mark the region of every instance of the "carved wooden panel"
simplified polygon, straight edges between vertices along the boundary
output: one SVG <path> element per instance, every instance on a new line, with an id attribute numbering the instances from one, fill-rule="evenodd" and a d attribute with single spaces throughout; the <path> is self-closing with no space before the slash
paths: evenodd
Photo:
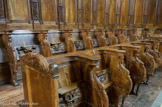
<path id="1" fill-rule="evenodd" d="M 115 0 L 110 0 L 109 5 L 109 10 L 110 8 L 109 13 L 110 11 L 109 16 L 109 25 L 114 25 L 115 23 Z"/>
<path id="2" fill-rule="evenodd" d="M 28 7 L 28 0 L 22 0 L 24 1 L 20 0 L 7 0 L 7 4 L 8 10 L 9 18 L 11 22 L 15 22 L 15 20 L 18 24 L 18 21 L 23 22 L 28 22 L 29 20 L 29 15 L 28 10 L 29 12 Z"/>
<path id="3" fill-rule="evenodd" d="M 32 19 L 35 23 L 35 21 L 40 21 L 40 13 L 39 8 L 40 10 L 40 5 L 38 1 L 36 0 L 31 0 L 31 7 Z"/>
<path id="4" fill-rule="evenodd" d="M 82 29 L 83 27 L 83 0 L 75 0 L 75 23 L 78 24 L 78 28 Z"/>
<path id="5" fill-rule="evenodd" d="M 52 31 L 47 34 L 47 39 L 50 45 L 50 50 L 52 55 L 60 53 L 64 53 L 67 52 L 66 45 L 65 46 L 65 42 L 66 41 L 62 40 L 61 33 L 57 32 L 52 32 Z"/>
<path id="6" fill-rule="evenodd" d="M 109 12 L 110 8 L 109 10 L 109 4 L 110 0 L 104 0 L 104 24 L 106 27 L 109 23 Z"/>
<path id="7" fill-rule="evenodd" d="M 5 18 L 5 7 L 4 0 L 0 0 L 0 22 L 3 22 Z"/>
<path id="8" fill-rule="evenodd" d="M 97 14 L 98 10 L 97 12 L 98 7 L 97 9 L 97 4 L 98 0 L 92 0 L 92 22 L 93 26 L 97 25 Z"/>
<path id="9" fill-rule="evenodd" d="M 161 23 L 162 23 L 161 18 L 162 17 L 161 8 L 162 1 L 160 0 L 22 0 L 24 1 L 18 0 L 0 0 L 0 22 L 1 24 L 0 29 L 6 29 L 7 26 L 8 30 L 22 29 L 35 29 L 39 30 L 58 29 L 58 28 L 63 30 L 68 29 L 76 29 L 74 28 L 84 29 L 99 28 L 97 29 L 111 28 L 115 26 L 113 25 L 117 25 L 117 27 L 123 27 L 135 25 L 134 27 L 142 27 L 142 25 L 148 27 L 152 27 L 150 26 L 151 24 L 153 28 L 153 24 L 157 25 Z M 5 25 L 5 21 L 9 23 Z"/>
<path id="10" fill-rule="evenodd" d="M 155 17 L 156 5 L 156 1 L 158 0 L 149 0 L 148 13 L 148 25 L 153 25 L 154 23 Z"/>
<path id="11" fill-rule="evenodd" d="M 58 17 L 58 21 L 59 25 L 61 25 L 65 24 L 66 20 L 65 19 L 65 0 L 57 0 L 57 7 Z M 61 26 L 60 27 L 62 30 Z"/>
<path id="12" fill-rule="evenodd" d="M 127 15 L 128 7 L 128 1 L 130 0 L 122 0 L 121 7 L 121 11 L 120 22 L 120 26 L 126 27 L 127 23 L 127 17 L 128 19 Z"/>
<path id="13" fill-rule="evenodd" d="M 104 107 L 109 106 L 108 96 L 107 96 L 106 92 L 106 88 L 108 88 L 111 84 L 108 77 L 107 71 L 98 71 L 97 67 L 100 59 L 99 56 L 92 56 L 90 59 L 89 56 L 80 54 L 78 56 L 77 54 L 60 56 L 54 56 L 48 59 L 40 55 L 31 54 L 27 54 L 22 60 L 22 67 L 24 90 L 25 101 L 30 102 L 32 101 L 37 102 L 43 106 L 58 107 L 58 106 L 63 107 L 67 106 L 72 107 L 82 107 L 92 105 L 99 107 L 97 106 L 103 105 Z M 40 97 L 38 93 L 39 93 L 43 90 L 46 95 L 53 95 L 50 97 Z M 31 89 L 32 93 L 30 93 L 29 89 L 30 91 Z M 38 88 L 38 87 L 42 87 L 43 88 Z M 27 96 L 31 96 L 30 98 Z M 42 102 L 42 101 L 42 100 L 46 102 Z M 39 77 L 37 78 L 34 77 Z M 90 94 L 91 96 L 88 95 Z M 86 97 L 87 99 L 84 98 Z"/>
<path id="14" fill-rule="evenodd" d="M 41 4 L 42 14 L 42 19 L 45 21 L 55 21 L 56 19 L 56 12 L 55 1 L 53 0 L 41 0 Z"/>
<path id="15" fill-rule="evenodd" d="M 83 16 L 84 28 L 86 29 L 87 28 L 91 28 L 92 18 L 92 0 L 83 0 Z"/>
<path id="16" fill-rule="evenodd" d="M 43 29 L 52 29 L 56 28 L 57 16 L 57 6 L 55 0 L 41 0 L 40 2 L 41 6 L 41 10 L 42 22 L 44 26 L 43 25 Z"/>
<path id="17" fill-rule="evenodd" d="M 6 1 L 4 0 L 0 0 L 0 30 L 6 30 Z"/>
<path id="18" fill-rule="evenodd" d="M 104 7 L 105 3 L 104 5 L 105 1 L 106 0 L 98 0 L 97 3 L 97 27 L 101 29 L 105 28 L 103 27 L 104 23 Z"/>
<path id="19" fill-rule="evenodd" d="M 115 25 L 120 25 L 120 20 L 121 8 L 121 4 L 122 0 L 115 0 Z"/>
<path id="20" fill-rule="evenodd" d="M 85 47 L 84 43 L 83 38 L 80 33 L 81 32 L 76 31 L 72 31 L 74 32 L 71 32 L 71 37 L 74 44 L 76 48 L 76 50 L 81 50 L 85 49 Z"/>
<path id="21" fill-rule="evenodd" d="M 128 19 L 127 18 L 128 21 L 127 22 L 128 26 L 130 26 L 134 24 L 134 18 L 135 8 L 136 0 L 129 0 L 128 3 L 128 17 L 127 15 Z"/>
<path id="22" fill-rule="evenodd" d="M 30 14 L 30 8 L 29 10 L 30 5 L 29 7 L 30 4 L 28 0 L 6 0 L 7 4 L 6 6 L 7 6 L 6 12 L 7 14 L 7 19 L 9 22 L 9 24 L 7 24 L 8 29 L 12 30 L 13 29 L 32 29 L 32 25 L 30 23 L 31 19 Z M 20 23 L 22 24 L 19 24 Z"/>
<path id="23" fill-rule="evenodd" d="M 134 19 L 134 23 L 136 27 L 141 27 L 142 23 L 142 14 L 143 10 L 142 12 L 143 8 L 143 1 L 139 0 L 136 0 L 135 8 L 135 12 L 134 16 L 135 14 Z"/>
<path id="24" fill-rule="evenodd" d="M 157 25 L 159 25 L 160 21 L 162 17 L 159 16 L 162 16 L 161 14 L 162 12 L 161 13 L 162 8 L 161 10 L 162 6 L 161 8 L 162 4 L 162 1 L 161 0 L 157 0 L 156 3 L 156 7 L 155 18 L 155 22 L 153 22 Z"/>
<path id="25" fill-rule="evenodd" d="M 161 21 L 162 17 L 162 1 L 160 1 L 160 8 L 159 13 L 160 11 L 159 20 L 160 28 L 162 28 L 162 19 Z"/>
<path id="26" fill-rule="evenodd" d="M 143 14 L 142 23 L 144 27 L 147 23 L 148 16 L 148 12 L 149 0 L 143 0 Z"/>
<path id="27" fill-rule="evenodd" d="M 76 0 L 67 0 L 63 1 L 65 2 L 65 9 L 66 7 L 65 12 L 65 18 L 66 22 L 65 29 L 72 29 L 76 28 L 75 23 L 76 20 L 74 19 L 76 18 L 75 15 L 76 12 L 74 11 L 77 11 L 75 7 Z"/>

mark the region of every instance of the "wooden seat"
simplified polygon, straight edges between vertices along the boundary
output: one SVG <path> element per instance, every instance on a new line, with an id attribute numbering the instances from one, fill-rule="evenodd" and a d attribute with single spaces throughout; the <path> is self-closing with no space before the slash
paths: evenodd
<path id="1" fill-rule="evenodd" d="M 97 67 L 100 60 L 100 57 L 96 56 L 88 57 L 86 55 L 82 54 L 71 54 L 63 56 L 57 56 L 45 58 L 43 56 L 30 53 L 23 57 L 21 65 L 22 67 L 23 80 L 25 97 L 25 101 L 32 102 L 37 102 L 39 103 L 39 107 L 42 106 L 47 106 L 47 105 L 52 107 L 61 106 L 95 106 L 108 107 L 109 105 L 108 97 L 105 89 L 109 87 L 111 84 L 107 72 L 103 71 L 98 71 Z M 46 96 L 47 97 L 42 96 L 41 92 L 43 92 Z"/>
<path id="2" fill-rule="evenodd" d="M 155 68 L 156 64 L 154 58 L 154 57 L 149 54 L 149 43 L 136 42 L 131 44 L 141 46 L 140 53 L 140 60 L 144 63 L 146 70 L 147 76 L 146 85 L 149 79 L 149 76 L 153 75 L 154 71 L 155 73 Z"/>
<path id="3" fill-rule="evenodd" d="M 139 87 L 142 82 L 143 82 L 146 77 L 146 69 L 143 62 L 139 59 L 139 51 L 141 47 L 139 46 L 135 46 L 128 44 L 120 44 L 122 45 L 111 46 L 111 48 L 115 48 L 121 50 L 125 50 L 126 52 L 124 56 L 125 56 L 124 60 L 126 65 L 125 64 L 126 68 L 130 71 L 130 74 L 133 84 L 132 92 L 130 93 L 135 94 L 137 95 L 138 93 Z M 134 89 L 137 84 L 137 88 L 136 93 L 134 93 Z"/>

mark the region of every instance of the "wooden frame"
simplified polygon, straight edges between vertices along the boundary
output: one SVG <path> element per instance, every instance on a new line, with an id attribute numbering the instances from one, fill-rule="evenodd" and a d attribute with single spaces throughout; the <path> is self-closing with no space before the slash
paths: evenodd
<path id="1" fill-rule="evenodd" d="M 160 10 L 161 6 L 160 8 L 161 4 L 160 5 L 161 1 L 159 0 L 157 0 L 156 3 L 156 7 L 155 18 L 154 23 L 155 25 L 159 25 L 160 19 Z"/>
<path id="2" fill-rule="evenodd" d="M 115 24 L 116 26 L 120 25 L 120 21 L 121 9 L 121 4 L 122 0 L 115 0 Z"/>
<path id="3" fill-rule="evenodd" d="M 145 27 L 148 22 L 148 12 L 149 0 L 143 0 L 143 18 L 142 19 L 143 27 Z"/>
<path id="4" fill-rule="evenodd" d="M 16 6 L 18 6 L 17 4 L 12 4 L 13 1 L 7 0 L 6 1 L 6 12 L 7 28 L 8 30 L 19 29 L 26 29 L 31 30 L 32 28 L 31 18 L 30 11 L 30 4 L 28 0 L 22 1 L 24 2 L 19 3 L 19 10 L 18 8 L 17 10 Z M 15 3 L 19 1 L 18 0 L 14 0 Z M 22 13 L 22 9 L 24 9 L 23 11 Z M 20 24 L 21 22 L 21 26 Z"/>
<path id="5" fill-rule="evenodd" d="M 128 8 L 127 21 L 127 25 L 129 26 L 133 26 L 134 24 L 134 20 L 135 8 L 135 4 L 136 0 L 128 0 Z"/>

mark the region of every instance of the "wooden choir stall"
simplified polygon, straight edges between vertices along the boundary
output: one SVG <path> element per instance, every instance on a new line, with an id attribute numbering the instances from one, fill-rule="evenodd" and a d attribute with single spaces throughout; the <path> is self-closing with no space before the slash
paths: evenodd
<path id="1" fill-rule="evenodd" d="M 29 103 L 36 102 L 38 107 L 117 107 L 119 106 L 124 107 L 124 103 L 126 98 L 129 94 L 138 95 L 142 83 L 149 85 L 150 78 L 162 69 L 162 20 L 162 0 L 0 0 L 0 85 L 7 84 L 11 84 L 18 87 L 21 80 L 23 84 L 24 96 L 24 101 Z M 30 104 L 28 106 L 33 107 Z"/>

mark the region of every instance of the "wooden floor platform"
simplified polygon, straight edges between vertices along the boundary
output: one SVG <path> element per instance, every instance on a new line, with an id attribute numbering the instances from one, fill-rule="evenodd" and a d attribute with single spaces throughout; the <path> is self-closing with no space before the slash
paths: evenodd
<path id="1" fill-rule="evenodd" d="M 162 89 L 162 70 L 160 71 L 158 71 L 155 75 L 150 78 L 149 85 L 146 85 L 142 84 L 139 91 L 139 95 L 137 96 L 133 95 L 129 95 L 126 100 L 124 106 L 125 107 L 151 107 L 151 106 L 158 95 Z M 14 87 L 11 85 L 6 85 L 0 86 L 0 107 L 23 107 L 25 106 L 20 104 L 24 101 L 23 90 L 23 85 L 20 81 L 20 85 L 16 87 Z M 19 104 L 16 103 L 19 102 Z"/>

